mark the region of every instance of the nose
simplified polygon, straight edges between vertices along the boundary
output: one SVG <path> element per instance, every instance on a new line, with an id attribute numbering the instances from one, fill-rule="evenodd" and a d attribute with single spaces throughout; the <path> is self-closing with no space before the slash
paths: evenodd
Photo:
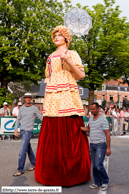
<path id="1" fill-rule="evenodd" d="M 58 35 L 56 35 L 55 38 L 55 40 L 58 39 Z"/>

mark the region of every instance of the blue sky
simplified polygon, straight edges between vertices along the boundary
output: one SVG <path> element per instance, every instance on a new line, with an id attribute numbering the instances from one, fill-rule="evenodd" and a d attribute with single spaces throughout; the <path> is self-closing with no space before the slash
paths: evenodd
<path id="1" fill-rule="evenodd" d="M 115 0 L 116 4 L 115 2 L 115 5 L 119 5 L 121 7 L 119 9 L 122 11 L 121 16 L 122 18 L 122 16 L 126 16 L 128 21 L 129 21 L 129 0 Z M 89 1 L 85 0 L 71 0 L 71 1 L 74 6 L 78 3 L 79 3 L 83 6 L 87 6 L 86 5 L 90 7 L 91 9 L 91 6 L 96 5 L 98 3 L 99 3 L 103 4 L 103 0 L 87 0 Z"/>

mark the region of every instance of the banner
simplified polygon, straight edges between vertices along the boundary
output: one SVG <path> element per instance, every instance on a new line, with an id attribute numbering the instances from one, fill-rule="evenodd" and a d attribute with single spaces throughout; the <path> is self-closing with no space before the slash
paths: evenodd
<path id="1" fill-rule="evenodd" d="M 14 134 L 16 119 L 18 118 L 14 117 L 0 117 L 0 135 L 7 134 L 13 135 Z M 39 119 L 35 119 L 33 131 L 33 134 L 39 134 L 41 126 L 41 120 Z M 20 132 L 20 129 L 21 123 L 18 127 L 18 132 Z"/>

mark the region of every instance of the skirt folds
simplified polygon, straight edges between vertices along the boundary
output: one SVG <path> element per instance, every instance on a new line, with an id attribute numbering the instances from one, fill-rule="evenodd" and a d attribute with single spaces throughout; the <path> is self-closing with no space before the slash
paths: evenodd
<path id="1" fill-rule="evenodd" d="M 43 120 L 40 133 L 39 135 L 39 139 L 36 157 L 35 177 L 36 181 L 42 183 L 43 185 L 62 186 L 70 186 L 85 182 L 91 180 L 91 165 L 89 153 L 89 146 L 87 136 L 85 132 L 81 131 L 80 126 L 84 126 L 82 117 L 76 116 L 69 116 L 67 117 L 44 117 Z"/>

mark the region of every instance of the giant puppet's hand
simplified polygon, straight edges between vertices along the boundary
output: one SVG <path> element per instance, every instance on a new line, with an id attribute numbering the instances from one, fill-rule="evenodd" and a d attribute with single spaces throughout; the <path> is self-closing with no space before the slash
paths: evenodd
<path id="1" fill-rule="evenodd" d="M 67 53 L 68 49 L 66 49 L 60 56 L 60 58 L 62 62 L 62 65 L 65 61 L 66 63 L 69 58 L 67 55 Z"/>

